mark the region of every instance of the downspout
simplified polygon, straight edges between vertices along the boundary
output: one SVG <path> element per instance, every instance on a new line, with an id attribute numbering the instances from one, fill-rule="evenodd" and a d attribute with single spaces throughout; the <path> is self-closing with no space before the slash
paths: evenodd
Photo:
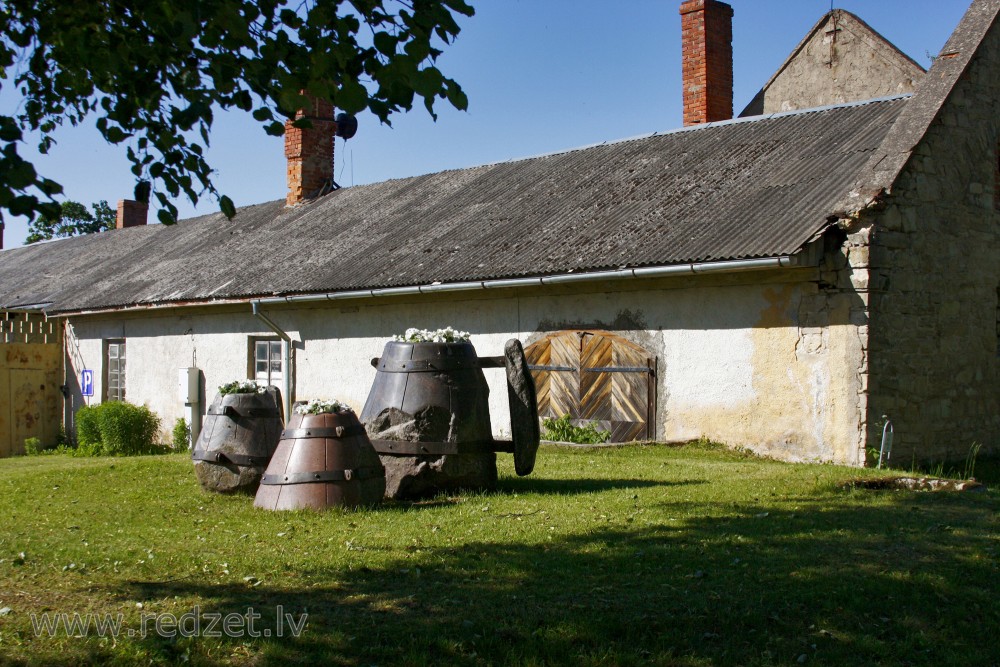
<path id="1" fill-rule="evenodd" d="M 284 421 L 288 422 L 291 415 L 291 376 L 293 371 L 291 361 L 291 350 L 292 346 L 290 336 L 259 309 L 260 302 L 251 302 L 253 314 L 281 338 L 282 342 L 282 362 L 284 369 L 282 381 L 282 394 Z"/>

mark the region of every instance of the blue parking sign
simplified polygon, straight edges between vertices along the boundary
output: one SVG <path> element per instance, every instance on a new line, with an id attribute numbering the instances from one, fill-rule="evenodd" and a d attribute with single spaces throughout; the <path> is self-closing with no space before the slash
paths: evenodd
<path id="1" fill-rule="evenodd" d="M 85 369 L 81 371 L 81 387 L 83 396 L 94 396 L 93 370 Z"/>

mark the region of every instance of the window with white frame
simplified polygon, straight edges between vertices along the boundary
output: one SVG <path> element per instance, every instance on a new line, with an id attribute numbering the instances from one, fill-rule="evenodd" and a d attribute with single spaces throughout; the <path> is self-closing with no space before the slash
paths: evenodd
<path id="1" fill-rule="evenodd" d="M 104 375 L 105 401 L 125 401 L 126 344 L 124 339 L 105 340 L 105 371 Z"/>
<path id="2" fill-rule="evenodd" d="M 281 340 L 276 337 L 250 337 L 250 377 L 262 385 L 280 385 L 283 374 L 281 347 Z"/>

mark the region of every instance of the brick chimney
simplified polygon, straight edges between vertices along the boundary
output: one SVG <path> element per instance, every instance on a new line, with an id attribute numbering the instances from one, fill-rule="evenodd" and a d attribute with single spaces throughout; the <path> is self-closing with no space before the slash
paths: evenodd
<path id="1" fill-rule="evenodd" d="M 143 226 L 147 224 L 148 204 L 132 200 L 123 200 L 118 201 L 117 205 L 116 228 L 121 229 L 128 227 Z"/>
<path id="2" fill-rule="evenodd" d="M 329 102 L 310 97 L 308 106 L 296 114 L 296 119 L 308 118 L 313 126 L 309 128 L 294 128 L 291 121 L 285 121 L 285 154 L 287 161 L 287 187 L 286 206 L 294 206 L 326 193 L 332 188 L 336 123 L 333 116 L 333 105 Z"/>
<path id="3" fill-rule="evenodd" d="M 716 0 L 687 0 L 680 5 L 682 32 L 683 116 L 684 126 L 731 119 L 733 114 L 732 6 Z"/>

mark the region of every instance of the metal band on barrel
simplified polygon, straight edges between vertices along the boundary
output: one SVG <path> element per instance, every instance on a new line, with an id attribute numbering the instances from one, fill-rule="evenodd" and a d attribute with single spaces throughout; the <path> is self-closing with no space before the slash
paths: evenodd
<path id="1" fill-rule="evenodd" d="M 281 439 L 324 438 L 343 438 L 366 434 L 364 427 L 358 424 L 358 425 L 343 427 L 322 427 L 314 428 L 284 429 L 281 433 Z"/>
<path id="2" fill-rule="evenodd" d="M 278 411 L 273 408 L 244 408 L 240 409 L 230 405 L 217 407 L 211 405 L 206 412 L 207 415 L 220 416 L 226 416 L 232 418 L 248 417 L 259 418 L 277 418 L 280 416 Z"/>
<path id="3" fill-rule="evenodd" d="M 268 462 L 268 457 L 226 453 L 219 451 L 210 451 L 195 449 L 192 454 L 192 460 L 223 464 L 229 464 L 241 466 L 247 466 L 266 465 Z"/>
<path id="4" fill-rule="evenodd" d="M 262 477 L 261 484 L 266 485 L 288 485 L 308 483 L 320 483 L 359 480 L 381 477 L 385 476 L 383 468 L 368 467 L 364 468 L 326 471 L 303 472 L 282 474 L 266 474 Z"/>
<path id="5" fill-rule="evenodd" d="M 423 360 L 400 360 L 381 358 L 376 367 L 378 371 L 389 373 L 434 372 L 440 372 L 456 370 L 480 368 L 479 358 L 473 357 L 450 357 L 446 358 Z"/>
<path id="6" fill-rule="evenodd" d="M 487 453 L 506 450 L 496 447 L 503 444 L 493 441 L 447 442 L 401 441 L 372 439 L 371 441 L 376 451 L 381 454 L 412 456 L 430 456 Z"/>

